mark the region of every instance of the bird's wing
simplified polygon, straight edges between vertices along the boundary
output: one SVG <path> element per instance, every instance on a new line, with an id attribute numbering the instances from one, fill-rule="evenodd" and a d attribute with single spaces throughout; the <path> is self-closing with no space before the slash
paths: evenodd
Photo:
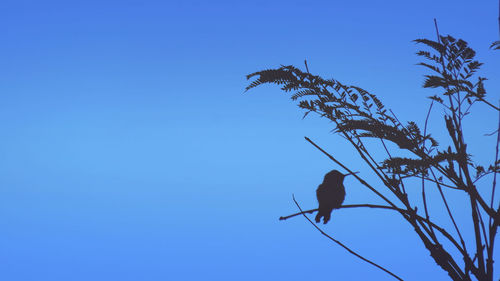
<path id="1" fill-rule="evenodd" d="M 317 199 L 320 204 L 327 204 L 331 199 L 330 200 L 331 195 L 331 191 L 327 188 L 326 188 L 324 184 L 320 184 L 317 189 L 316 191 Z"/>

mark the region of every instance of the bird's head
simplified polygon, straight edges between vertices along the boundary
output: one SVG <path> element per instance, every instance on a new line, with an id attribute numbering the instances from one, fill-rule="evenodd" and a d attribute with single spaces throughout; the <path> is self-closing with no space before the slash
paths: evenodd
<path id="1" fill-rule="evenodd" d="M 338 181 L 342 182 L 346 176 L 358 173 L 359 172 L 354 172 L 346 174 L 343 174 L 337 170 L 332 170 L 325 175 L 324 180 L 326 182 L 332 181 L 334 182 L 338 182 Z"/>

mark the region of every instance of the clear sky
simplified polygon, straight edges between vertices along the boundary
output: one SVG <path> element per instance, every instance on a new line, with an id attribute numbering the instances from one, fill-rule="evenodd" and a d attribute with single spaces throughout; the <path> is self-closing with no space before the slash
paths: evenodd
<path id="1" fill-rule="evenodd" d="M 420 88 L 425 70 L 416 66 L 418 47 L 411 40 L 424 37 L 435 39 L 433 17 L 438 19 L 440 31 L 468 41 L 485 64 L 480 74 L 491 79 L 485 83 L 492 103 L 498 101 L 500 89 L 500 53 L 487 49 L 498 37 L 498 1 L 234 1 L 44 1 L 2 0 L 0 6 L 0 279 L 9 281 L 132 280 L 392 280 L 387 274 L 355 258 L 316 232 L 302 217 L 280 222 L 277 217 L 297 212 L 290 195 L 294 193 L 305 209 L 316 207 L 315 190 L 327 171 L 339 168 L 302 139 L 307 135 L 346 164 L 370 179 L 370 173 L 343 139 L 331 134 L 332 124 L 314 117 L 301 120 L 302 113 L 278 88 L 265 86 L 243 94 L 248 73 L 290 63 L 301 67 L 306 58 L 311 72 L 365 88 L 375 94 L 403 120 L 414 120 L 422 125 L 432 91 Z M 335 212 L 332 220 L 323 230 L 407 280 L 446 280 L 446 274 L 435 265 L 412 230 L 396 214 L 366 210 L 344 210 Z M 493 139 L 482 136 L 495 130 L 497 115 L 485 106 L 476 106 L 466 126 L 472 153 L 486 165 L 492 160 Z M 346 179 L 347 203 L 378 202 L 352 179 Z M 430 132 L 443 135 L 442 109 L 436 107 L 431 116 Z M 456 212 L 468 213 L 466 208 L 455 203 Z"/>

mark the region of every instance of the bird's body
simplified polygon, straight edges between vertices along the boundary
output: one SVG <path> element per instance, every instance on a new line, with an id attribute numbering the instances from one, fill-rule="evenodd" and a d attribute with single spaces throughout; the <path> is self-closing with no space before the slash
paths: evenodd
<path id="1" fill-rule="evenodd" d="M 318 211 L 315 220 L 318 224 L 323 216 L 324 225 L 330 220 L 331 213 L 333 209 L 339 208 L 342 204 L 345 198 L 346 193 L 344 188 L 343 182 L 345 175 L 336 170 L 333 170 L 326 174 L 322 183 L 318 187 L 316 191 L 317 199 L 319 204 Z"/>

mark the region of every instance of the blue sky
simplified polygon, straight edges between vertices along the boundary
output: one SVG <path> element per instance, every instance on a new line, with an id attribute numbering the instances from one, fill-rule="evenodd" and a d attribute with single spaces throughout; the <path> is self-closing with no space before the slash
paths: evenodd
<path id="1" fill-rule="evenodd" d="M 277 217 L 297 211 L 290 197 L 293 192 L 304 208 L 313 208 L 316 204 L 314 191 L 328 170 L 339 168 L 302 139 L 306 135 L 369 179 L 371 175 L 344 140 L 330 133 L 331 123 L 317 118 L 301 119 L 303 113 L 276 87 L 266 86 L 244 93 L 247 73 L 288 64 L 301 66 L 307 58 L 311 72 L 365 88 L 375 94 L 403 120 L 414 120 L 422 125 L 429 102 L 425 97 L 435 93 L 421 88 L 425 70 L 416 66 L 418 47 L 411 40 L 424 37 L 435 39 L 433 18 L 437 18 L 441 34 L 449 34 L 467 40 L 485 64 L 480 74 L 491 79 L 486 84 L 490 101 L 498 101 L 500 89 L 499 53 L 487 49 L 498 37 L 498 3 L 492 1 L 249 1 L 5 1 L 0 4 L 1 43 L 0 53 L 0 280 L 301 280 L 312 279 L 339 280 L 391 280 L 385 273 L 356 259 L 315 231 L 302 217 L 279 223 Z M 324 230 L 362 254 L 391 269 L 406 280 L 445 280 L 447 275 L 434 264 L 413 231 L 395 214 L 365 210 L 338 210 Z M 479 104 L 466 124 L 471 152 L 483 163 L 491 162 L 495 139 L 482 136 L 495 130 L 496 113 Z M 378 202 L 374 197 L 354 181 L 346 179 L 347 203 Z M 434 109 L 429 130 L 437 136 L 444 136 L 440 108 Z M 455 209 L 467 217 L 458 200 Z M 437 220 L 441 213 L 436 206 Z"/>

